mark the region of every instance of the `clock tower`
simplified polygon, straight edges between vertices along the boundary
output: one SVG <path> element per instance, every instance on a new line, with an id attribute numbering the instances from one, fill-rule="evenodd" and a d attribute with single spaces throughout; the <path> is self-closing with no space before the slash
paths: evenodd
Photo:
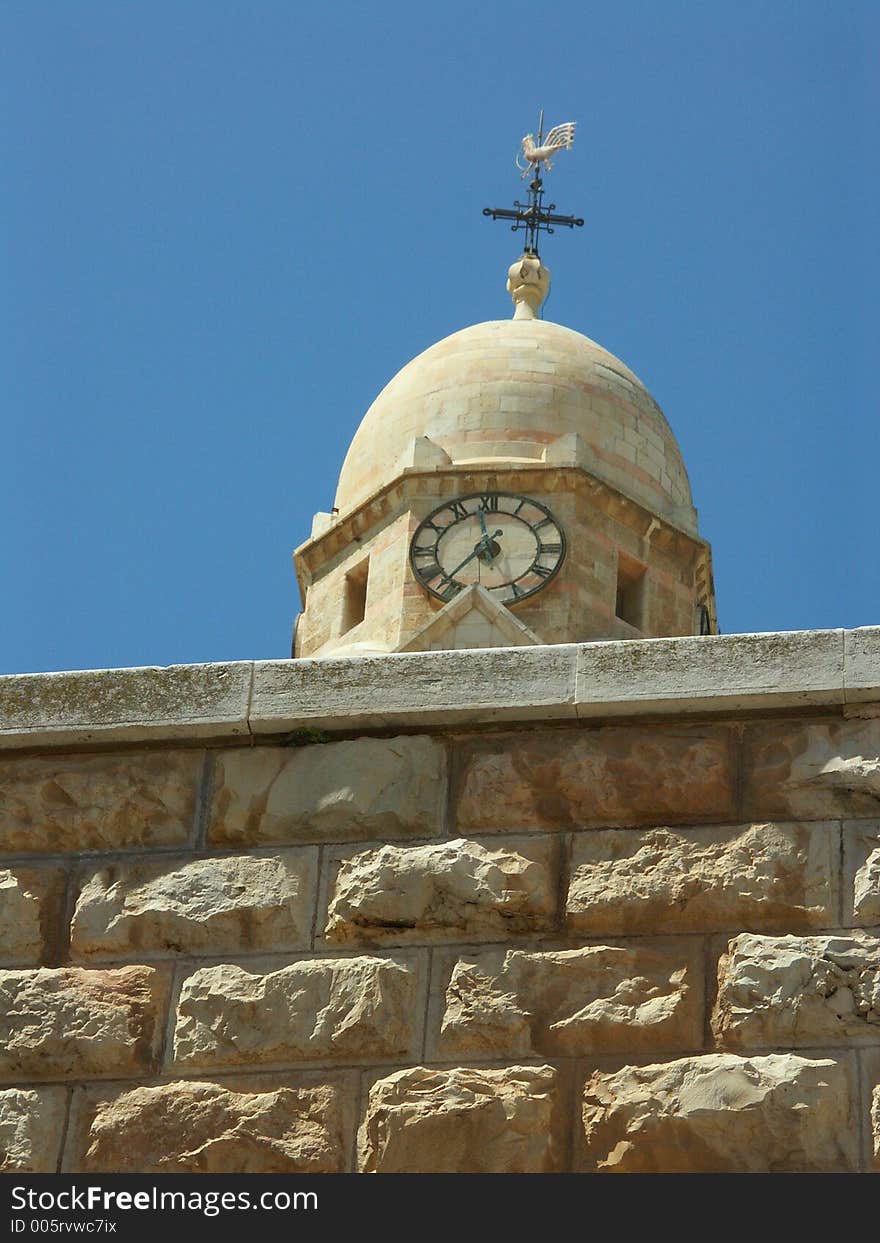
<path id="1" fill-rule="evenodd" d="M 681 636 L 717 632 L 710 547 L 700 538 L 685 465 L 670 425 L 644 385 L 625 364 L 578 331 L 538 318 L 551 279 L 537 252 L 538 233 L 551 222 L 574 226 L 583 222 L 543 209 L 542 161 L 573 138 L 573 125 L 565 143 L 524 147 L 533 172 L 528 203 L 513 211 L 487 209 L 486 214 L 516 220 L 528 234 L 524 252 L 509 269 L 507 287 L 515 306 L 512 319 L 486 322 L 458 331 L 421 353 L 395 376 L 368 409 L 343 460 L 333 513 L 315 515 L 310 537 L 293 555 L 304 604 L 295 629 L 293 656 L 318 658 L 415 651 Z"/>

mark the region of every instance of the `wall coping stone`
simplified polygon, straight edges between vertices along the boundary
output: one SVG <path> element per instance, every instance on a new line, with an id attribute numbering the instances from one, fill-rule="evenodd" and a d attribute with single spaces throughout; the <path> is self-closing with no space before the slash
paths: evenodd
<path id="1" fill-rule="evenodd" d="M 880 626 L 845 631 L 840 629 L 384 655 L 331 659 L 274 660 L 0 676 L 0 751 L 190 740 L 244 740 L 316 729 L 341 732 L 464 726 L 480 723 L 623 718 L 671 714 L 726 714 L 746 711 L 854 705 L 853 711 L 874 711 L 865 705 L 880 705 Z"/>

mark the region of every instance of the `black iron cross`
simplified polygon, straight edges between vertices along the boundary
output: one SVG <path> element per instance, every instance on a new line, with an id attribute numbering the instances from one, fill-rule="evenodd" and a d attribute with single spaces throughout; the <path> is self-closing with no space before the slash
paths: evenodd
<path id="1" fill-rule="evenodd" d="M 529 200 L 527 204 L 522 204 L 517 200 L 514 204 L 515 210 L 499 208 L 483 208 L 483 215 L 488 216 L 495 220 L 499 219 L 516 221 L 510 228 L 514 232 L 524 229 L 527 233 L 524 253 L 538 257 L 538 236 L 541 231 L 551 234 L 555 232 L 553 225 L 561 225 L 571 228 L 584 226 L 584 219 L 555 214 L 555 204 L 551 203 L 545 209 L 542 204 L 543 192 L 543 180 L 537 175 L 529 184 Z"/>

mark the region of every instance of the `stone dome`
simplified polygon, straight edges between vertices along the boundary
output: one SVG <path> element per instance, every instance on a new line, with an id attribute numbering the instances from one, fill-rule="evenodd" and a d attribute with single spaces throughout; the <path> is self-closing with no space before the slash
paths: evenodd
<path id="1" fill-rule="evenodd" d="M 663 413 L 635 374 L 611 353 L 578 332 L 543 319 L 517 319 L 484 322 L 452 334 L 417 356 L 392 379 L 366 412 L 343 463 L 335 503 L 341 513 L 348 512 L 400 473 L 401 464 L 417 438 L 426 436 L 457 465 L 526 464 L 540 460 L 549 443 L 576 432 L 583 444 L 581 461 L 595 475 L 681 527 L 696 533 L 696 522 L 687 475 L 680 450 Z"/>

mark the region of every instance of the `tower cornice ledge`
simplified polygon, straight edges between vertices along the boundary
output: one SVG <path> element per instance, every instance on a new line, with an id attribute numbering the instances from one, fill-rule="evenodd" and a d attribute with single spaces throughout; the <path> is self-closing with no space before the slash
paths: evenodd
<path id="1" fill-rule="evenodd" d="M 7 753 L 54 748 L 73 750 L 141 745 L 203 745 L 210 742 L 315 741 L 315 730 L 331 735 L 370 731 L 473 728 L 498 722 L 597 721 L 643 717 L 717 715 L 824 707 L 845 716 L 880 716 L 880 627 L 808 631 L 403 654 L 342 659 L 258 661 L 0 676 L 0 748 Z"/>
<path id="2" fill-rule="evenodd" d="M 310 577 L 314 571 L 351 547 L 364 533 L 397 516 L 415 500 L 435 499 L 443 493 L 443 483 L 454 483 L 456 492 L 477 491 L 500 480 L 508 481 L 515 490 L 525 492 L 540 485 L 541 480 L 555 479 L 557 487 L 569 481 L 580 481 L 617 516 L 627 515 L 653 537 L 668 544 L 684 543 L 710 554 L 710 545 L 684 523 L 678 524 L 669 517 L 657 515 L 624 491 L 583 465 L 533 460 L 525 462 L 475 462 L 428 468 L 407 466 L 397 478 L 375 491 L 369 498 L 297 547 L 293 555 L 303 598 Z M 428 497 L 424 486 L 426 481 L 434 481 Z"/>

